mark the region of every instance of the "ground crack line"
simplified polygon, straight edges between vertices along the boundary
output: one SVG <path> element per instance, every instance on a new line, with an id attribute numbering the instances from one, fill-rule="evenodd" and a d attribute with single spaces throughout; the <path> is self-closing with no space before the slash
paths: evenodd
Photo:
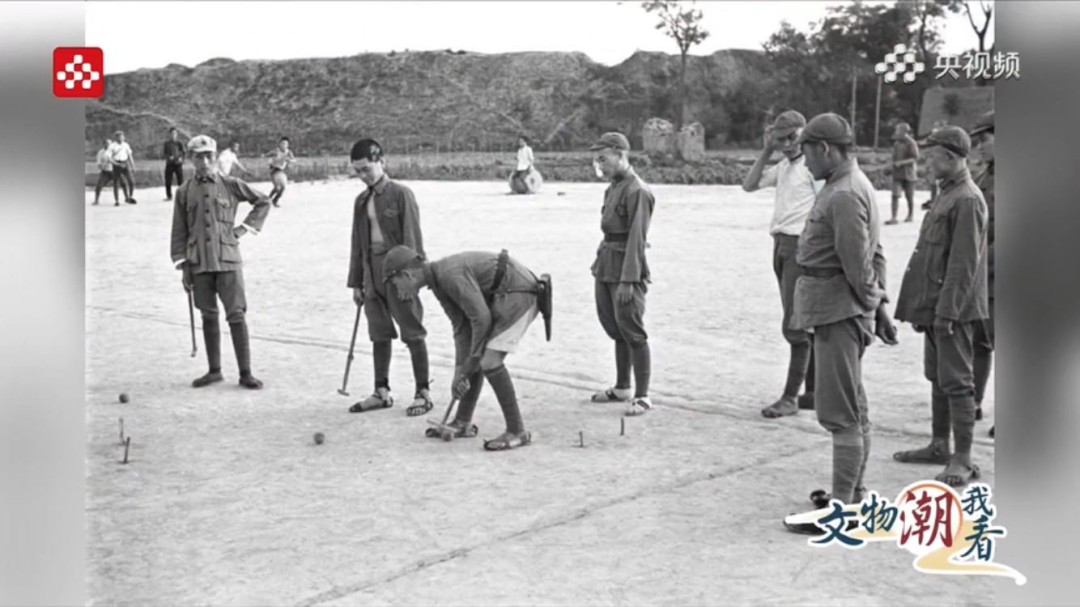
<path id="1" fill-rule="evenodd" d="M 731 404 L 712 404 L 712 408 L 707 410 L 696 406 L 700 401 L 688 399 L 654 389 L 651 393 L 663 402 L 657 403 L 664 408 L 672 409 L 704 415 L 720 416 L 760 426 L 772 426 L 777 421 L 768 422 L 751 415 L 743 414 L 738 405 L 743 404 L 753 406 L 750 402 Z M 582 381 L 555 373 L 538 372 L 527 368 L 515 367 L 513 375 L 527 381 L 571 389 L 587 391 L 591 388 Z M 283 344 L 315 347 L 345 352 L 349 350 L 342 345 L 303 337 L 291 338 L 249 335 L 250 339 Z M 87 305 L 88 309 L 107 312 L 126 317 L 176 326 L 187 326 L 187 323 L 168 320 L 151 314 L 132 312 L 101 306 Z M 885 425 L 874 424 L 874 432 L 881 435 L 899 437 L 931 438 L 931 431 L 911 432 Z M 817 435 L 821 433 L 820 429 L 792 425 L 783 427 L 783 429 L 810 435 Z M 431 357 L 445 361 L 438 366 L 445 368 L 453 368 L 453 361 L 448 356 Z M 994 442 L 985 438 L 977 437 L 974 444 L 985 446 L 994 446 Z M 371 349 L 356 349 L 361 353 L 371 354 Z"/>
<path id="2" fill-rule="evenodd" d="M 693 475 L 656 487 L 646 488 L 632 494 L 611 498 L 534 525 L 469 546 L 457 548 L 439 556 L 417 562 L 381 579 L 344 586 L 335 585 L 329 590 L 296 603 L 296 607 L 313 607 L 322 603 L 343 598 L 462 557 L 484 548 L 563 526 L 579 521 L 597 512 L 641 499 L 673 492 L 690 486 L 731 476 L 747 470 L 822 449 L 820 443 L 804 449 L 799 449 L 777 455 L 763 457 L 750 463 L 725 470 Z"/>

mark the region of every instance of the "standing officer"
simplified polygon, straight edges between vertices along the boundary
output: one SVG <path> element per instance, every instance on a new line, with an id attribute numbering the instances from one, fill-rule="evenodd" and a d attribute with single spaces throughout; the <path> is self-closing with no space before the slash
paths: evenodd
<path id="1" fill-rule="evenodd" d="M 176 127 L 171 127 L 169 130 L 170 139 L 164 143 L 163 156 L 165 159 L 165 169 L 166 201 L 172 201 L 172 180 L 175 175 L 178 190 L 183 183 L 183 165 L 186 152 L 184 144 L 178 140 L 178 131 Z"/>
<path id="2" fill-rule="evenodd" d="M 974 332 L 988 316 L 987 273 L 987 208 L 979 189 L 972 180 L 966 163 L 971 147 L 969 136 L 960 127 L 948 126 L 929 136 L 926 142 L 928 162 L 935 178 L 941 179 L 941 190 L 938 198 L 924 218 L 918 240 L 902 282 L 896 315 L 897 320 L 909 322 L 924 335 L 924 372 L 932 387 L 932 443 L 925 448 L 894 453 L 894 458 L 899 462 L 946 464 L 946 468 L 935 480 L 960 488 L 979 476 L 979 469 L 971 460 L 975 415 Z M 950 429 L 954 443 L 954 453 L 949 453 Z"/>
<path id="3" fill-rule="evenodd" d="M 826 182 L 808 216 L 806 228 L 799 237 L 797 259 L 802 271 L 796 285 L 792 328 L 812 331 L 815 362 L 815 406 L 819 423 L 832 434 L 832 498 L 849 505 L 862 499 L 865 492 L 863 481 L 870 452 L 870 426 L 867 398 L 862 384 L 861 361 L 866 347 L 872 343 L 875 334 L 888 344 L 896 344 L 896 333 L 885 307 L 885 261 L 880 243 L 878 215 L 873 186 L 854 161 L 852 131 L 846 120 L 831 112 L 812 118 L 797 139 L 812 177 Z M 821 533 L 816 525 L 802 525 L 784 521 L 790 531 L 801 533 Z"/>
<path id="4" fill-rule="evenodd" d="M 531 435 L 524 426 L 511 377 L 504 363 L 507 354 L 515 351 L 543 304 L 545 322 L 550 323 L 550 298 L 538 296 L 550 292 L 550 282 L 544 282 L 546 289 L 529 269 L 510 257 L 504 249 L 499 255 L 483 252 L 464 252 L 433 262 L 424 262 L 418 251 L 399 245 L 388 252 L 385 259 L 384 279 L 392 284 L 398 297 L 404 301 L 415 299 L 420 288 L 426 285 L 433 292 L 452 322 L 455 345 L 454 396 L 460 399 L 452 426 L 459 437 L 474 437 L 479 431 L 471 421 L 485 377 L 495 393 L 506 422 L 505 433 L 485 442 L 484 448 L 491 451 L 512 449 L 530 444 Z M 439 436 L 433 429 L 428 429 L 427 436 Z"/>
<path id="5" fill-rule="evenodd" d="M 268 198 L 241 180 L 218 174 L 215 169 L 216 141 L 205 135 L 199 135 L 190 140 L 187 147 L 193 157 L 196 177 L 179 188 L 175 199 L 171 239 L 171 256 L 178 269 L 183 269 L 183 284 L 188 291 L 194 290 L 194 303 L 201 313 L 209 373 L 192 381 L 194 387 L 203 387 L 222 380 L 217 299 L 224 305 L 240 373 L 240 385 L 252 389 L 260 389 L 264 384 L 251 374 L 248 332 L 245 318 L 246 306 L 239 238 L 249 232 L 256 235 L 261 229 L 270 208 Z M 233 224 L 241 201 L 252 203 L 255 207 L 238 227 Z"/>
<path id="6" fill-rule="evenodd" d="M 795 259 L 798 241 L 818 192 L 823 188 L 824 182 L 816 182 L 806 166 L 802 152 L 796 142 L 798 136 L 806 125 L 806 119 L 801 113 L 791 110 L 781 114 L 769 129 L 765 148 L 752 167 L 743 184 L 744 191 L 752 192 L 762 187 L 774 186 L 776 190 L 773 217 L 770 228 L 774 240 L 773 253 L 773 268 L 779 285 L 783 312 L 782 332 L 790 347 L 790 357 L 786 384 L 781 399 L 761 410 L 764 417 L 773 418 L 796 414 L 800 408 L 813 408 L 813 377 L 807 373 L 812 363 L 811 335 L 805 331 L 789 329 L 796 282 L 800 271 Z M 784 156 L 776 166 L 764 171 L 764 166 L 776 150 L 781 151 Z M 799 391 L 804 381 L 807 385 L 806 394 L 800 398 Z"/>
<path id="7" fill-rule="evenodd" d="M 407 187 L 392 180 L 385 174 L 382 147 L 373 139 L 364 139 L 357 142 L 351 150 L 352 167 L 368 188 L 355 198 L 349 271 L 347 286 L 352 289 L 356 305 L 363 305 L 368 324 L 369 337 L 373 344 L 375 390 L 372 395 L 350 407 L 349 412 L 357 413 L 390 407 L 393 403 L 389 383 L 389 373 L 392 351 L 392 340 L 398 337 L 395 321 L 401 331 L 400 337 L 410 350 L 416 387 L 414 400 L 406 412 L 409 416 L 425 415 L 433 406 L 429 391 L 429 365 L 422 305 L 418 297 L 404 300 L 397 296 L 392 285 L 387 285 L 383 279 L 383 263 L 387 252 L 395 246 L 404 245 L 424 256 L 419 210 L 412 191 Z"/>
<path id="8" fill-rule="evenodd" d="M 598 315 L 603 329 L 615 343 L 615 351 L 617 378 L 614 387 L 593 395 L 592 402 L 623 402 L 630 398 L 630 371 L 634 371 L 635 387 L 627 415 L 641 415 L 652 408 L 649 392 L 651 357 L 643 318 L 650 275 L 646 259 L 647 235 L 655 203 L 654 195 L 631 167 L 628 157 L 630 146 L 625 136 L 616 132 L 604 133 L 589 150 L 597 153 L 594 162 L 600 173 L 612 180 L 605 192 L 601 223 L 604 239 L 599 248 L 592 270 L 595 281 L 595 296 Z"/>
<path id="9" fill-rule="evenodd" d="M 892 165 L 893 185 L 891 203 L 892 218 L 885 222 L 888 226 L 898 224 L 899 199 L 902 192 L 905 196 L 909 212 L 905 221 L 911 223 L 914 219 L 914 192 L 917 179 L 917 164 L 919 157 L 918 145 L 911 136 L 911 127 L 905 122 L 900 122 L 895 128 L 893 137 L 894 141 L 894 147 Z"/>
<path id="10" fill-rule="evenodd" d="M 983 171 L 975 179 L 987 205 L 987 270 L 988 316 L 986 321 L 976 326 L 974 338 L 974 367 L 976 410 L 976 420 L 982 420 L 982 404 L 991 369 L 995 341 L 994 336 L 994 210 L 995 204 L 994 181 L 994 112 L 991 111 L 981 117 L 971 134 L 972 139 L 985 164 Z M 994 438 L 994 426 L 989 433 Z"/>

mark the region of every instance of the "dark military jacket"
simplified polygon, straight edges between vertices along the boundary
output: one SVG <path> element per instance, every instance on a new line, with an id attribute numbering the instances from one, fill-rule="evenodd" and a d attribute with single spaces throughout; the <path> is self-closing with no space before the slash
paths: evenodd
<path id="1" fill-rule="evenodd" d="M 242 180 L 214 173 L 204 179 L 194 177 L 180 186 L 175 197 L 171 239 L 171 254 L 173 262 L 178 265 L 185 260 L 192 267 L 193 273 L 233 271 L 242 266 L 238 240 L 234 232 L 236 216 L 241 202 L 253 203 L 254 207 L 244 219 L 243 226 L 255 236 L 261 230 L 270 208 L 268 197 L 252 188 Z"/>

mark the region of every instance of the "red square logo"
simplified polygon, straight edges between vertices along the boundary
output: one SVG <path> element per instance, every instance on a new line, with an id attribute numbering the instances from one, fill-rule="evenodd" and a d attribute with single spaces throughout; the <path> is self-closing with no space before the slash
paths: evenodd
<path id="1" fill-rule="evenodd" d="M 54 49 L 52 74 L 54 96 L 62 98 L 101 98 L 104 92 L 103 51 L 96 47 L 58 47 Z"/>

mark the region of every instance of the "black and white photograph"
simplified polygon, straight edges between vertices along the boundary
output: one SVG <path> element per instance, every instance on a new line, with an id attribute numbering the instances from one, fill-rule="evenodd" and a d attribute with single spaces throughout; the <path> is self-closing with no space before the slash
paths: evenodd
<path id="1" fill-rule="evenodd" d="M 85 103 L 86 593 L 90 605 L 992 605 L 996 582 L 1024 580 L 994 553 L 1007 538 L 971 512 L 995 487 L 994 83 L 1021 78 L 1020 57 L 994 45 L 995 4 L 987 0 L 705 2 L 651 1 L 93 2 L 86 5 L 86 46 L 103 49 L 104 95 Z"/>

